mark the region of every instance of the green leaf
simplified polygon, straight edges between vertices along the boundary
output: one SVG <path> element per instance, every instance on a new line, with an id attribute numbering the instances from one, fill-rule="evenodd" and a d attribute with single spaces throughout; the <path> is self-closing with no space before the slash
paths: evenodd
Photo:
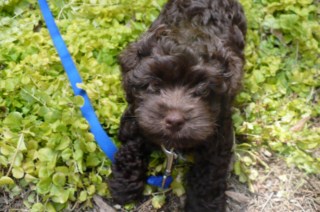
<path id="1" fill-rule="evenodd" d="M 280 14 L 279 21 L 279 26 L 284 29 L 288 29 L 288 30 L 292 29 L 298 25 L 299 17 L 297 15 L 293 14 L 282 14 L 281 16 Z"/>
<path id="2" fill-rule="evenodd" d="M 69 197 L 69 191 L 64 189 L 62 186 L 59 186 L 53 185 L 50 190 L 50 195 L 52 196 L 52 200 L 53 202 L 62 204 L 67 202 Z"/>
<path id="3" fill-rule="evenodd" d="M 143 195 L 148 196 L 152 194 L 153 192 L 153 187 L 149 185 L 146 185 L 144 188 Z"/>
<path id="4" fill-rule="evenodd" d="M 12 170 L 12 174 L 14 178 L 19 179 L 23 178 L 24 174 L 24 172 L 23 168 L 19 167 L 14 167 Z"/>
<path id="5" fill-rule="evenodd" d="M 12 178 L 6 176 L 2 176 L 1 178 L 0 176 L 0 186 L 7 185 L 14 185 L 15 183 L 12 179 Z"/>
<path id="6" fill-rule="evenodd" d="M 73 154 L 71 149 L 67 149 L 63 150 L 61 154 L 61 158 L 65 161 L 67 161 L 71 158 L 72 154 Z"/>
<path id="7" fill-rule="evenodd" d="M 258 178 L 259 174 L 257 170 L 253 169 L 250 169 L 249 179 L 253 181 L 254 181 Z"/>
<path id="8" fill-rule="evenodd" d="M 124 208 L 126 211 L 131 211 L 135 208 L 135 204 L 133 203 L 129 203 L 125 205 Z"/>
<path id="9" fill-rule="evenodd" d="M 241 165 L 239 160 L 237 160 L 234 164 L 233 169 L 234 167 L 234 171 L 236 175 L 240 175 L 241 171 Z"/>
<path id="10" fill-rule="evenodd" d="M 75 96 L 73 101 L 76 106 L 78 107 L 82 107 L 84 105 L 84 101 L 83 97 L 79 96 Z"/>
<path id="11" fill-rule="evenodd" d="M 35 184 L 38 180 L 37 178 L 29 174 L 26 174 L 24 178 L 26 181 L 26 182 Z"/>
<path id="12" fill-rule="evenodd" d="M 32 206 L 31 211 L 32 212 L 44 212 L 45 210 L 45 208 L 43 204 L 41 203 L 36 203 Z"/>
<path id="13" fill-rule="evenodd" d="M 88 152 L 92 153 L 96 151 L 97 145 L 93 142 L 90 142 L 86 143 L 86 148 Z"/>
<path id="14" fill-rule="evenodd" d="M 89 195 L 93 195 L 96 191 L 96 189 L 94 185 L 90 185 L 87 189 L 88 196 Z"/>
<path id="15" fill-rule="evenodd" d="M 160 209 L 165 203 L 165 195 L 155 195 L 154 197 L 153 195 L 152 202 L 152 206 L 157 209 Z"/>
<path id="16" fill-rule="evenodd" d="M 21 79 L 21 83 L 25 85 L 29 84 L 31 80 L 30 81 L 30 77 L 29 77 L 25 75 L 25 77 L 24 75 Z"/>
<path id="17" fill-rule="evenodd" d="M 14 131 L 17 131 L 21 129 L 22 122 L 23 118 L 22 119 L 22 114 L 18 112 L 12 112 L 10 113 L 9 113 L 7 117 L 4 119 L 3 124 L 7 125 L 10 128 Z"/>
<path id="18" fill-rule="evenodd" d="M 52 181 L 54 185 L 59 186 L 64 186 L 66 182 L 66 178 L 65 174 L 58 172 L 59 173 L 55 173 L 52 178 Z"/>
<path id="19" fill-rule="evenodd" d="M 39 169 L 39 177 L 42 178 L 47 178 L 51 176 L 52 174 L 53 172 L 54 174 L 54 170 L 53 168 L 48 166 L 49 165 L 44 164 L 40 166 Z"/>
<path id="20" fill-rule="evenodd" d="M 96 190 L 97 190 L 97 194 L 101 196 L 108 196 L 110 195 L 108 190 L 108 186 L 107 183 L 100 183 L 99 185 L 98 183 Z"/>
<path id="21" fill-rule="evenodd" d="M 240 160 L 242 161 L 248 166 L 252 164 L 253 162 L 253 161 L 249 156 L 245 156 Z"/>
<path id="22" fill-rule="evenodd" d="M 54 204 L 48 203 L 45 205 L 45 211 L 48 212 L 55 212 L 59 209 L 57 207 L 57 209 L 52 205 Z"/>
<path id="23" fill-rule="evenodd" d="M 172 188 L 174 194 L 180 197 L 181 196 L 184 194 L 185 194 L 185 189 L 182 182 L 175 180 L 174 180 L 171 185 L 170 187 Z"/>
<path id="24" fill-rule="evenodd" d="M 264 76 L 261 72 L 262 71 L 256 70 L 258 71 L 254 71 L 253 74 L 254 78 L 257 83 L 260 83 L 265 81 L 265 77 Z"/>
<path id="25" fill-rule="evenodd" d="M 89 167 L 93 167 L 97 166 L 101 163 L 100 159 L 97 154 L 89 154 L 89 155 L 86 160 L 86 165 Z"/>
<path id="26" fill-rule="evenodd" d="M 37 184 L 37 192 L 40 194 L 45 194 L 49 193 L 50 190 L 52 186 L 52 182 L 51 178 L 42 178 L 44 179 L 40 179 L 40 180 Z"/>
<path id="27" fill-rule="evenodd" d="M 43 148 L 38 151 L 38 157 L 41 162 L 48 162 L 53 163 L 56 159 L 57 153 L 52 150 L 53 149 L 47 148 Z"/>
<path id="28" fill-rule="evenodd" d="M 85 191 L 81 191 L 79 196 L 78 199 L 80 202 L 83 202 L 87 200 L 87 192 Z"/>

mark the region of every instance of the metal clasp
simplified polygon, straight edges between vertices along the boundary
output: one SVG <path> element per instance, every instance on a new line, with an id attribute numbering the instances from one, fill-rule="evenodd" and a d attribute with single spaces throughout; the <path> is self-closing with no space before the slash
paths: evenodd
<path id="1" fill-rule="evenodd" d="M 168 177 L 171 175 L 171 172 L 174 160 L 178 157 L 176 153 L 174 153 L 174 148 L 171 148 L 170 151 L 166 149 L 162 144 L 161 147 L 167 158 L 166 167 L 165 173 L 164 173 L 162 181 L 162 188 L 164 188 L 167 178 Z"/>

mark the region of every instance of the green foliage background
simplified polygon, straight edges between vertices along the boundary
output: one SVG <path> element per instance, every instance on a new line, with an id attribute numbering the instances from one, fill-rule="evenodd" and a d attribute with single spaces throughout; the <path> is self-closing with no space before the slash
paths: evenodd
<path id="1" fill-rule="evenodd" d="M 95 194 L 109 197 L 106 180 L 110 174 L 110 162 L 97 146 L 85 120 L 81 116 L 79 108 L 83 102 L 82 98 L 74 97 L 65 74 L 46 29 L 41 23 L 42 18 L 36 0 L 6 0 L 0 2 L 0 188 L 10 192 L 11 199 L 26 190 L 30 191 L 23 203 L 34 211 L 54 211 L 69 208 L 80 203 L 85 207 L 91 207 L 91 197 Z M 320 107 L 319 103 L 320 75 L 320 6 L 318 0 L 241 0 L 248 20 L 248 29 L 246 53 L 247 64 L 243 90 L 238 97 L 234 117 L 236 133 L 242 139 L 235 151 L 237 160 L 234 166 L 234 171 L 242 182 L 250 182 L 258 176 L 257 167 L 261 165 L 269 169 L 260 156 L 261 148 L 285 158 L 289 164 L 293 164 L 308 173 L 320 173 Z M 135 40 L 157 16 L 165 0 L 50 0 L 50 5 L 62 34 L 82 76 L 84 83 L 80 86 L 87 91 L 94 106 L 99 119 L 111 136 L 116 134 L 119 123 L 119 118 L 126 105 L 120 85 L 119 68 L 116 58 L 120 51 L 130 42 Z M 174 172 L 175 180 L 172 190 L 178 195 L 184 194 L 181 178 L 184 168 L 179 168 Z M 160 171 L 163 165 L 156 152 L 150 164 L 151 174 Z M 156 195 L 154 199 L 154 207 L 160 207 L 163 203 L 163 196 Z M 154 191 L 148 186 L 146 195 Z"/>

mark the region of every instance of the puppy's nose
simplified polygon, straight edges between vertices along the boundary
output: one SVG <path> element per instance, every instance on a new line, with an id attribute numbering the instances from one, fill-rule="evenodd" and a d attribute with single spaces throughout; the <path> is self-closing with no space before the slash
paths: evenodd
<path id="1" fill-rule="evenodd" d="M 173 112 L 168 113 L 166 117 L 165 118 L 165 124 L 167 129 L 172 130 L 180 130 L 183 125 L 185 121 L 184 117 L 183 116 L 180 112 L 176 111 L 171 111 Z"/>

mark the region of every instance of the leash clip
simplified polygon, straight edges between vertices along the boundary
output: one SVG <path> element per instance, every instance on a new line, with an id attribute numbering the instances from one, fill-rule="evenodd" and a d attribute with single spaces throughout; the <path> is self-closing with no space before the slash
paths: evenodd
<path id="1" fill-rule="evenodd" d="M 173 148 L 170 149 L 170 151 L 165 148 L 164 145 L 161 145 L 161 147 L 167 158 L 166 167 L 165 173 L 164 173 L 162 181 L 161 187 L 164 188 L 166 183 L 167 178 L 171 175 L 171 171 L 173 166 L 173 161 L 178 157 L 176 153 L 175 153 Z"/>

